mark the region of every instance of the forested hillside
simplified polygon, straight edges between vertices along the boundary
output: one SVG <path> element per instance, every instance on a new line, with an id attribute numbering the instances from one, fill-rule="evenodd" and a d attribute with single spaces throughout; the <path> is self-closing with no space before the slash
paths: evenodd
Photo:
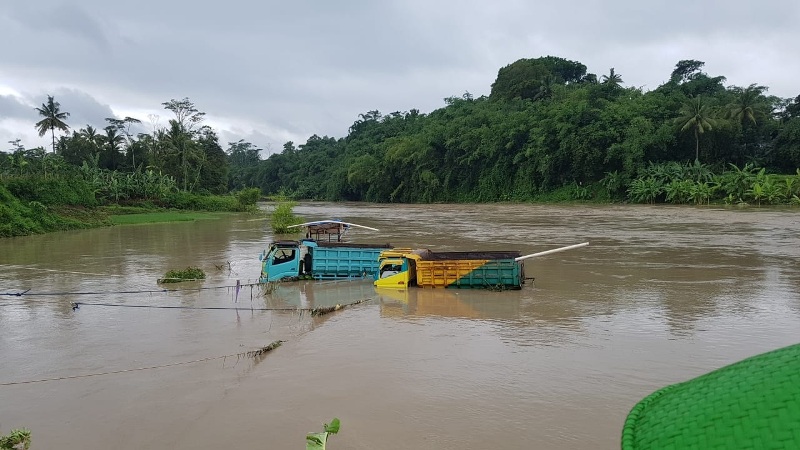
<path id="1" fill-rule="evenodd" d="M 702 61 L 680 60 L 664 84 L 650 91 L 628 86 L 613 68 L 601 76 L 590 74 L 582 63 L 549 56 L 517 61 L 499 70 L 489 96 L 474 97 L 469 93 L 444 99 L 444 106 L 426 114 L 417 110 L 389 112 L 370 111 L 359 115 L 344 138 L 313 135 L 300 145 L 286 141 L 281 152 L 262 160 L 260 149 L 246 141 L 231 142 L 224 150 L 215 131 L 204 123 L 205 115 L 187 98 L 165 102 L 161 105 L 173 114 L 166 127 L 153 127 L 152 132 L 133 133 L 132 129 L 145 129 L 138 118 L 108 118 L 102 131 L 89 125 L 76 130 L 67 125 L 69 115 L 52 96 L 37 109 L 43 120 L 35 124 L 41 135 L 51 137 L 53 150 L 25 148 L 17 139 L 7 154 L 0 154 L 0 180 L 14 197 L 49 204 L 35 195 L 43 180 L 54 179 L 89 186 L 83 203 L 149 202 L 176 206 L 176 193 L 199 195 L 224 194 L 257 187 L 263 195 L 282 194 L 290 198 L 384 202 L 605 201 L 696 203 L 800 204 L 800 97 L 785 99 L 769 95 L 768 88 L 755 83 L 747 86 L 726 85 L 725 76 L 705 74 Z"/>
<path id="2" fill-rule="evenodd" d="M 797 196 L 800 179 L 800 96 L 792 100 L 769 96 L 766 85 L 726 86 L 724 76 L 705 74 L 702 61 L 679 61 L 665 83 L 648 93 L 637 87 L 626 87 L 621 75 L 612 70 L 599 77 L 586 71 L 584 64 L 555 57 L 520 60 L 500 69 L 489 96 L 476 98 L 469 94 L 445 99 L 445 106 L 426 115 L 415 110 L 383 114 L 375 110 L 360 115 L 344 138 L 311 136 L 304 145 L 285 144 L 282 153 L 233 168 L 240 186 L 259 186 L 265 194 L 283 192 L 296 198 L 385 202 L 486 202 L 511 200 L 554 199 L 662 201 L 703 203 L 712 200 L 787 203 Z M 771 202 L 758 188 L 772 189 Z M 769 174 L 787 174 L 791 177 L 776 177 Z"/>

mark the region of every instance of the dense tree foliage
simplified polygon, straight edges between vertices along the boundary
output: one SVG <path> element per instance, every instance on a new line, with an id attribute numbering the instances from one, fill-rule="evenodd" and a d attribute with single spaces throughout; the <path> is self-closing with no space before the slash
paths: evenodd
<path id="1" fill-rule="evenodd" d="M 141 123 L 139 119 L 128 117 L 121 119 L 113 117 L 105 119 L 108 124 L 101 130 L 89 125 L 60 138 L 56 141 L 55 130 L 67 131 L 69 127 L 64 121 L 70 114 L 60 111 L 60 104 L 48 95 L 48 101 L 36 109 L 44 118 L 35 125 L 41 134 L 52 131 L 55 153 L 49 154 L 42 148 L 26 150 L 19 140 L 13 141 L 9 156 L 0 157 L 0 176 L 37 174 L 47 177 L 47 168 L 52 164 L 82 167 L 84 172 L 108 171 L 116 175 L 108 175 L 107 179 L 115 179 L 127 174 L 131 179 L 146 178 L 154 173 L 158 178 L 170 179 L 176 190 L 198 193 L 222 194 L 229 192 L 229 157 L 220 145 L 216 134 L 209 126 L 202 126 L 204 116 L 188 98 L 163 102 L 164 108 L 174 114 L 174 119 L 170 119 L 167 128 L 156 128 L 152 134 L 142 133 L 135 136 L 131 133 L 132 126 Z M 53 174 L 61 177 L 69 171 L 61 170 Z M 258 161 L 258 157 L 252 163 L 254 169 Z M 240 183 L 237 188 L 246 187 Z"/>
<path id="2" fill-rule="evenodd" d="M 489 96 L 475 97 L 469 93 L 444 99 L 444 106 L 425 115 L 417 110 L 385 114 L 375 110 L 360 114 L 343 138 L 313 135 L 304 143 L 285 142 L 282 151 L 261 160 L 259 148 L 246 141 L 231 142 L 224 152 L 213 129 L 203 124 L 205 114 L 186 98 L 162 103 L 174 116 L 165 127 L 132 136 L 131 127 L 139 122 L 136 118 L 109 118 L 104 130 L 87 126 L 57 140 L 55 156 L 41 149 L 27 150 L 16 140 L 5 158 L 0 158 L 0 177 L 51 171 L 64 164 L 81 167 L 85 174 L 108 171 L 107 180 L 151 180 L 158 189 L 200 193 L 218 193 L 255 187 L 266 195 L 280 194 L 296 199 L 342 200 L 384 202 L 478 202 L 546 200 L 575 200 L 698 203 L 713 201 L 764 203 L 800 203 L 800 97 L 783 99 L 768 95 L 768 88 L 754 83 L 746 87 L 725 85 L 725 77 L 705 74 L 702 61 L 680 60 L 664 84 L 650 91 L 626 86 L 622 75 L 613 68 L 601 76 L 589 73 L 582 63 L 552 56 L 522 59 L 500 69 Z M 66 130 L 51 118 L 65 119 L 52 96 L 38 111 L 46 118 L 36 126 L 42 131 Z M 123 190 L 102 188 L 103 196 L 140 195 Z"/>
<path id="3" fill-rule="evenodd" d="M 747 190 L 724 191 L 719 180 L 688 178 L 694 183 L 708 183 L 696 196 L 670 195 L 653 187 L 653 195 L 634 194 L 649 178 L 665 183 L 683 180 L 685 171 L 662 168 L 695 167 L 720 177 L 734 170 L 764 168 L 766 173 L 794 174 L 800 163 L 800 96 L 792 101 L 766 95 L 767 87 L 754 84 L 747 87 L 724 86 L 725 77 L 704 74 L 702 61 L 680 60 L 666 83 L 649 92 L 624 86 L 623 77 L 612 68 L 599 79 L 579 63 L 552 56 L 521 60 L 500 69 L 488 97 L 474 98 L 470 93 L 445 99 L 445 106 L 426 115 L 415 110 L 382 115 L 378 110 L 361 114 L 344 138 L 312 136 L 304 145 L 287 144 L 282 152 L 259 162 L 257 171 L 248 166 L 245 185 L 259 186 L 266 195 L 281 192 L 296 198 L 385 202 L 484 202 L 510 200 L 565 199 L 698 202 L 734 196 L 733 201 L 756 200 Z M 779 199 L 785 203 L 797 195 L 797 188 L 789 188 Z M 653 176 L 658 169 L 681 179 Z M 757 184 L 755 175 L 748 180 Z"/>
<path id="4" fill-rule="evenodd" d="M 70 128 L 64 121 L 69 114 L 60 110 L 60 104 L 48 95 L 48 101 L 36 109 L 44 118 L 35 125 L 41 134 L 51 131 L 55 152 L 48 152 L 42 147 L 26 149 L 19 139 L 12 141 L 9 151 L 0 153 L 0 237 L 104 225 L 109 223 L 97 206 L 126 204 L 153 208 L 160 207 L 215 211 L 252 211 L 261 195 L 260 189 L 240 186 L 236 195 L 212 195 L 229 193 L 229 157 L 220 145 L 216 133 L 209 127 L 200 125 L 204 116 L 188 99 L 167 101 L 162 105 L 176 115 L 167 128 L 133 136 L 132 126 L 141 123 L 137 118 L 106 118 L 107 125 L 101 131 L 90 125 L 56 140 L 55 130 L 66 131 Z M 257 156 L 251 162 L 255 169 L 259 160 Z"/>

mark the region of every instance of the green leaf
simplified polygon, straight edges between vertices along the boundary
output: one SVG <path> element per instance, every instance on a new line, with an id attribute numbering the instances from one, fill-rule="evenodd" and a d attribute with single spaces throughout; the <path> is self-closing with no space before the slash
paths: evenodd
<path id="1" fill-rule="evenodd" d="M 331 422 L 330 424 L 324 424 L 324 430 L 329 433 L 332 434 L 337 434 L 340 428 L 340 421 L 338 418 L 334 418 Z"/>
<path id="2" fill-rule="evenodd" d="M 327 432 L 322 432 L 318 433 L 309 433 L 306 437 L 306 450 L 325 450 L 326 443 L 328 434 Z"/>

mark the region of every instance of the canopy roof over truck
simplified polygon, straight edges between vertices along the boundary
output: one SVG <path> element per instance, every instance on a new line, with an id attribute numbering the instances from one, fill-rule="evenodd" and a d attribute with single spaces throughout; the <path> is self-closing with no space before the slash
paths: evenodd
<path id="1" fill-rule="evenodd" d="M 335 242 L 341 242 L 342 238 L 351 227 L 356 227 L 375 231 L 379 231 L 378 229 L 352 223 L 346 222 L 336 219 L 326 220 L 308 222 L 289 226 L 288 228 L 301 227 L 306 227 L 306 238 L 319 241 L 326 237 L 328 241 L 333 241 L 335 236 Z"/>

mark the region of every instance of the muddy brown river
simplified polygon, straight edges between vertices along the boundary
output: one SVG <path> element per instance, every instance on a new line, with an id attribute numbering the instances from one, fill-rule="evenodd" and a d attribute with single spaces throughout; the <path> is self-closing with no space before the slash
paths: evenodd
<path id="1" fill-rule="evenodd" d="M 259 273 L 258 255 L 273 238 L 264 216 L 234 215 L 188 223 L 123 226 L 0 240 L 0 435 L 18 426 L 32 429 L 32 449 L 303 449 L 306 435 L 338 416 L 342 431 L 329 441 L 329 449 L 618 449 L 624 419 L 634 403 L 658 388 L 694 377 L 752 355 L 800 342 L 800 214 L 798 210 L 629 206 L 447 205 L 382 205 L 347 203 L 301 203 L 294 211 L 308 221 L 335 217 L 381 230 L 351 230 L 349 240 L 437 250 L 513 250 L 527 254 L 588 241 L 589 246 L 526 261 L 526 277 L 535 278 L 518 291 L 418 289 L 379 292 L 364 281 L 283 283 L 269 293 L 254 285 Z M 205 281 L 166 285 L 155 283 L 167 270 L 198 266 L 208 274 Z M 365 301 L 324 316 L 267 309 L 327 306 Z M 286 343 L 270 353 L 254 358 L 244 355 L 279 339 Z"/>

